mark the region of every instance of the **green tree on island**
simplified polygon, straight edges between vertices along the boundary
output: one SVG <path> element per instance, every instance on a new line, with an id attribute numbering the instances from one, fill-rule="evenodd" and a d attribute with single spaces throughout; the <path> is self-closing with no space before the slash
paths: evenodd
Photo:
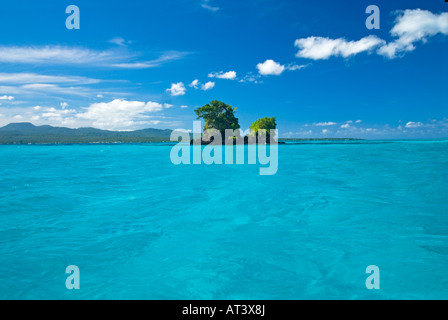
<path id="1" fill-rule="evenodd" d="M 214 100 L 204 106 L 194 110 L 197 116 L 197 119 L 204 119 L 205 123 L 204 128 L 204 133 L 202 137 L 203 142 L 208 143 L 214 140 L 213 135 L 214 137 L 214 130 L 218 131 L 223 139 L 225 136 L 225 130 L 230 129 L 236 131 L 235 137 L 229 137 L 229 139 L 234 139 L 239 138 L 240 134 L 239 130 L 240 128 L 238 119 L 235 115 L 237 109 L 227 104 L 220 101 Z M 271 132 L 277 128 L 276 117 L 266 117 L 256 120 L 251 126 L 251 136 L 258 136 L 259 130 L 266 130 L 266 143 L 269 143 Z M 249 137 L 245 137 L 246 144 Z"/>
<path id="2" fill-rule="evenodd" d="M 214 129 L 219 131 L 224 138 L 225 135 L 225 130 L 230 129 L 235 130 L 240 129 L 238 118 L 235 117 L 235 113 L 237 109 L 224 103 L 220 101 L 214 100 L 202 107 L 196 109 L 195 112 L 197 116 L 197 119 L 203 118 L 205 122 L 204 130 Z"/>
<path id="3" fill-rule="evenodd" d="M 267 138 L 268 139 L 270 138 L 271 132 L 277 128 L 276 118 L 274 117 L 267 117 L 256 120 L 250 127 L 252 136 L 253 135 L 258 135 L 259 130 L 263 130 L 262 129 L 266 130 Z"/>

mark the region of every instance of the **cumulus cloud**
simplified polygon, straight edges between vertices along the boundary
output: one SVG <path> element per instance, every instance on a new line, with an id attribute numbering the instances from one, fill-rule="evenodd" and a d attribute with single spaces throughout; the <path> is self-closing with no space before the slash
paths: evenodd
<path id="1" fill-rule="evenodd" d="M 180 96 L 185 95 L 186 91 L 186 87 L 185 86 L 182 82 L 177 82 L 179 83 L 173 83 L 170 88 L 166 90 L 168 93 L 169 91 L 172 96 Z"/>
<path id="2" fill-rule="evenodd" d="M 204 91 L 210 90 L 214 88 L 215 86 L 215 82 L 210 81 L 202 85 L 200 81 L 196 79 L 190 84 L 188 85 L 191 87 L 195 89 L 200 89 Z"/>
<path id="3" fill-rule="evenodd" d="M 328 59 L 333 56 L 346 58 L 358 54 L 362 52 L 371 51 L 381 45 L 385 44 L 385 41 L 373 35 L 362 38 L 357 41 L 348 41 L 343 38 L 335 39 L 320 37 L 310 37 L 302 39 L 298 39 L 295 41 L 295 45 L 299 50 L 296 55 L 297 57 L 318 60 L 323 60 Z"/>
<path id="4" fill-rule="evenodd" d="M 348 124 L 345 124 L 341 125 L 341 128 L 345 129 L 350 128 L 350 124 L 346 123 Z"/>
<path id="5" fill-rule="evenodd" d="M 93 126 L 102 129 L 123 129 L 133 127 L 137 124 L 154 124 L 154 122 L 148 114 L 160 111 L 170 106 L 154 102 L 129 101 L 120 99 L 116 99 L 107 103 L 94 103 L 84 110 L 87 111 L 75 115 L 78 118 L 92 121 Z"/>
<path id="6" fill-rule="evenodd" d="M 215 82 L 210 81 L 202 85 L 201 89 L 205 91 L 213 89 L 215 86 Z"/>
<path id="7" fill-rule="evenodd" d="M 63 110 L 54 108 L 53 107 L 49 108 L 47 107 L 43 108 L 41 106 L 38 110 L 44 111 L 39 115 L 43 118 L 60 118 L 64 116 L 65 115 L 71 114 L 75 114 L 76 112 L 76 110 L 72 109 Z"/>
<path id="8" fill-rule="evenodd" d="M 195 88 L 193 89 L 198 89 L 200 84 L 199 80 L 198 79 L 194 79 L 196 80 L 193 80 L 189 86 Z"/>
<path id="9" fill-rule="evenodd" d="M 69 106 L 69 104 L 65 102 L 63 102 L 59 105 L 63 108 L 61 109 L 64 109 Z"/>
<path id="10" fill-rule="evenodd" d="M 5 118 L 0 121 L 2 125 L 13 122 L 17 120 L 36 123 L 43 124 L 48 124 L 68 126 L 77 123 L 74 117 L 77 111 L 73 109 L 57 109 L 53 107 L 49 107 L 35 106 L 36 107 L 24 108 L 20 108 L 14 107 L 4 110 L 5 114 Z"/>
<path id="11" fill-rule="evenodd" d="M 293 63 L 286 65 L 282 65 L 279 63 L 271 59 L 269 59 L 264 62 L 257 65 L 257 67 L 259 74 L 264 76 L 273 75 L 280 75 L 286 70 L 290 71 L 294 71 L 302 69 L 307 67 L 309 65 L 300 65 Z"/>
<path id="12" fill-rule="evenodd" d="M 415 50 L 415 42 L 426 42 L 428 38 L 440 34 L 448 35 L 448 13 L 435 14 L 426 10 L 416 9 L 414 10 L 410 10 L 398 11 L 399 14 L 395 21 L 395 25 L 390 32 L 392 36 L 397 38 L 396 40 L 378 49 L 378 54 L 385 56 L 392 59 L 401 53 Z"/>
<path id="13" fill-rule="evenodd" d="M 285 66 L 284 66 L 279 63 L 274 61 L 274 60 L 269 59 L 265 61 L 265 62 L 257 64 L 257 68 L 259 73 L 264 76 L 271 75 L 278 75 L 282 74 L 285 70 Z"/>
<path id="14" fill-rule="evenodd" d="M 296 56 L 300 58 L 304 58 L 316 60 L 325 60 L 334 57 L 340 57 L 347 58 L 363 52 L 371 52 L 375 50 L 377 54 L 393 59 L 403 53 L 415 50 L 415 44 L 418 42 L 426 42 L 429 38 L 439 34 L 448 35 L 448 12 L 436 14 L 429 11 L 419 9 L 409 10 L 398 11 L 398 15 L 390 32 L 390 34 L 397 39 L 389 43 L 372 34 L 357 41 L 348 41 L 343 38 L 333 39 L 326 37 L 318 37 L 314 36 L 295 40 L 295 46 L 299 49 Z"/>
<path id="15" fill-rule="evenodd" d="M 234 71 L 230 71 L 226 72 L 220 71 L 222 72 L 214 72 L 209 74 L 208 77 L 213 78 L 225 79 L 229 80 L 233 80 L 237 78 L 237 73 Z"/>
<path id="16" fill-rule="evenodd" d="M 17 116 L 21 116 L 21 121 L 31 122 L 37 125 L 47 124 L 55 126 L 64 126 L 73 128 L 86 127 L 94 127 L 106 130 L 130 130 L 147 127 L 163 123 L 170 126 L 175 124 L 178 125 L 178 122 L 167 121 L 161 112 L 173 106 L 169 104 L 163 104 L 155 102 L 131 101 L 123 99 L 117 99 L 104 103 L 92 103 L 88 107 L 78 109 L 68 108 L 68 104 L 65 108 L 59 108 L 37 105 L 33 107 L 18 107 L 0 108 L 1 113 L 5 115 L 0 120 L 0 126 L 5 125 L 12 122 L 16 122 Z"/>
<path id="17" fill-rule="evenodd" d="M 14 100 L 14 97 L 12 96 L 2 95 L 4 96 L 0 96 L 0 100 L 7 100 L 9 101 Z"/>

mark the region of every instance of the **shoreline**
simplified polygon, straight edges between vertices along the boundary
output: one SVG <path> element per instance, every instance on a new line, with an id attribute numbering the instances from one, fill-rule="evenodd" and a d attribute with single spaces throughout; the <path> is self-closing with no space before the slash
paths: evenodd
<path id="1" fill-rule="evenodd" d="M 367 139 L 343 138 L 328 138 L 322 139 L 318 138 L 310 139 L 279 139 L 278 145 L 294 145 L 331 144 L 353 144 L 366 143 L 366 144 L 377 143 L 412 142 L 423 142 L 427 141 L 431 142 L 442 141 L 448 141 L 448 137 L 446 138 L 418 139 L 377 139 L 373 140 Z M 0 146 L 52 146 L 75 145 L 124 145 L 165 144 L 174 145 L 180 143 L 175 141 L 140 141 L 136 142 L 128 141 L 115 141 L 113 142 L 27 142 L 19 143 L 15 142 L 9 143 L 0 143 Z M 209 143 L 204 143 L 203 145 L 209 145 Z M 227 146 L 224 143 L 223 146 Z"/>

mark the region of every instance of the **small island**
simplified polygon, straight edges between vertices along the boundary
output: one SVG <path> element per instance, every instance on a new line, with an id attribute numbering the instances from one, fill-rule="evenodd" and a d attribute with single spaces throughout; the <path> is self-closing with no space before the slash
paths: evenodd
<path id="1" fill-rule="evenodd" d="M 223 145 L 252 144 L 271 144 L 274 138 L 271 133 L 275 135 L 275 131 L 277 128 L 276 117 L 267 117 L 256 120 L 250 127 L 251 133 L 242 137 L 238 118 L 235 115 L 237 109 L 221 101 L 215 100 L 202 107 L 196 109 L 195 111 L 198 120 L 201 119 L 205 120 L 204 131 L 200 139 L 192 139 L 190 144 L 204 145 L 208 145 L 215 141 L 215 135 L 221 135 Z M 234 131 L 231 135 L 226 134 L 226 130 Z M 284 142 L 274 141 L 278 144 L 284 144 Z"/>

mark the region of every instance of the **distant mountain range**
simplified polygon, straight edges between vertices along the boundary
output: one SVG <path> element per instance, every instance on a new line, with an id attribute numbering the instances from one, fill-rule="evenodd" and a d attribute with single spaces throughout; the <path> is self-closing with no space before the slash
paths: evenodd
<path id="1" fill-rule="evenodd" d="M 47 125 L 40 126 L 36 126 L 31 123 L 12 123 L 0 128 L 0 144 L 49 144 L 82 143 L 119 143 L 164 142 L 170 141 L 170 136 L 173 130 L 163 130 L 150 128 L 141 130 L 131 131 L 110 131 L 91 128 L 85 128 L 73 129 L 62 127 L 55 127 Z"/>

